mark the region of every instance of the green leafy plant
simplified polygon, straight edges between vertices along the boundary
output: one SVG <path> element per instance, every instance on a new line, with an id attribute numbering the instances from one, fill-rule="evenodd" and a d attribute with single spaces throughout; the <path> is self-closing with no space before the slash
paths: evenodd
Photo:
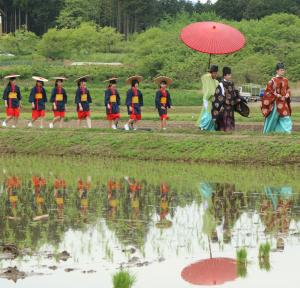
<path id="1" fill-rule="evenodd" d="M 128 271 L 120 271 L 113 275 L 113 288 L 131 288 L 134 284 L 136 282 L 136 278 L 133 274 L 132 276 Z"/>
<path id="2" fill-rule="evenodd" d="M 245 278 L 247 275 L 247 250 L 244 248 L 239 249 L 241 250 L 237 250 L 236 254 L 237 262 L 237 273 L 239 277 Z"/>
<path id="3" fill-rule="evenodd" d="M 259 265 L 260 269 L 268 271 L 270 271 L 271 266 L 270 265 L 270 248 L 271 248 L 269 243 L 268 242 L 264 244 L 260 244 L 259 249 L 259 256 L 258 254 L 259 261 Z"/>

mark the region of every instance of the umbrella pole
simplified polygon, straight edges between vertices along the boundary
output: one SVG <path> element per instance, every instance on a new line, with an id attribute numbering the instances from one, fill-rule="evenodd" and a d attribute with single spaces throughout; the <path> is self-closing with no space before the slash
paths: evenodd
<path id="1" fill-rule="evenodd" d="M 210 255 L 210 259 L 212 259 L 212 255 L 211 246 L 209 235 L 208 237 L 209 249 Z"/>
<path id="2" fill-rule="evenodd" d="M 209 71 L 211 63 L 211 58 L 212 54 L 209 54 L 209 57 L 208 68 Z"/>

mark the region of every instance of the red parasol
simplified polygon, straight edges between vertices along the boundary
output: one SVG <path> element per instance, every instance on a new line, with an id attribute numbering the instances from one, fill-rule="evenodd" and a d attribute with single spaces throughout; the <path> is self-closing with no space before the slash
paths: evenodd
<path id="1" fill-rule="evenodd" d="M 228 258 L 211 258 L 209 259 L 205 259 L 190 265 L 183 269 L 181 275 L 184 280 L 192 284 L 197 285 L 218 285 L 223 284 L 226 282 L 235 280 L 238 277 L 237 272 L 237 265 L 236 260 Z"/>
<path id="2" fill-rule="evenodd" d="M 234 28 L 228 25 L 216 22 L 197 22 L 189 25 L 182 30 L 180 37 L 184 44 L 190 48 L 194 50 L 212 55 L 213 54 L 229 54 L 237 51 L 241 49 L 245 46 L 246 41 L 245 37 L 241 32 Z"/>

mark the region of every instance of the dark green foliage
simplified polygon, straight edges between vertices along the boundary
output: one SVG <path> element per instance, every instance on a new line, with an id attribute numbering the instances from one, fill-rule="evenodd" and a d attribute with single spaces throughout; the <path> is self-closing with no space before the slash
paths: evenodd
<path id="1" fill-rule="evenodd" d="M 115 28 L 121 33 L 125 34 L 126 38 L 133 33 L 140 32 L 150 27 L 155 26 L 166 17 L 174 17 L 178 14 L 184 12 L 189 14 L 215 11 L 217 15 L 223 18 L 236 20 L 247 19 L 259 19 L 275 13 L 290 13 L 300 16 L 300 4 L 298 0 L 219 0 L 214 4 L 210 1 L 204 4 L 200 2 L 194 4 L 188 0 L 109 0 L 90 0 L 85 3 L 80 0 L 51 0 L 47 1 L 39 0 L 16 0 L 12 1 L 0 0 L 0 9 L 2 9 L 5 16 L 3 20 L 3 28 L 4 32 L 13 32 L 23 26 L 24 26 L 38 35 L 42 35 L 50 28 L 57 26 L 60 28 L 74 28 L 79 26 L 83 22 L 93 22 L 98 25 L 102 26 L 110 26 Z"/>

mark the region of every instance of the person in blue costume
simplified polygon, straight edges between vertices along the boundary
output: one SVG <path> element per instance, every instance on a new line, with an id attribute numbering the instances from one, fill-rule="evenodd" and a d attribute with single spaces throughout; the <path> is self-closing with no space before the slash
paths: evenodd
<path id="1" fill-rule="evenodd" d="M 54 124 L 59 121 L 59 127 L 62 128 L 64 119 L 65 117 L 65 113 L 67 101 L 67 95 L 66 90 L 62 87 L 63 85 L 63 81 L 68 80 L 64 77 L 54 77 L 55 83 L 55 87 L 52 89 L 50 101 L 52 103 L 53 107 L 54 120 L 49 123 L 49 127 L 50 129 L 54 128 Z"/>
<path id="2" fill-rule="evenodd" d="M 118 78 L 113 77 L 105 81 L 110 83 L 105 91 L 104 103 L 106 108 L 107 119 L 109 123 L 109 127 L 115 130 L 117 129 L 118 125 L 118 123 L 121 117 L 120 112 L 120 104 L 121 100 L 120 99 L 120 95 L 117 89 L 117 82 Z"/>
<path id="3" fill-rule="evenodd" d="M 7 127 L 7 123 L 11 120 L 13 120 L 12 128 L 16 128 L 17 123 L 20 115 L 20 111 L 21 101 L 22 98 L 19 86 L 16 85 L 16 78 L 20 76 L 21 75 L 17 75 L 13 74 L 15 75 L 9 75 L 3 78 L 9 80 L 9 82 L 6 87 L 3 93 L 3 99 L 5 103 L 6 111 L 6 118 L 2 123 L 2 127 Z"/>
<path id="4" fill-rule="evenodd" d="M 36 85 L 32 89 L 30 93 L 29 100 L 32 106 L 32 120 L 28 123 L 28 127 L 32 127 L 34 122 L 38 119 L 40 118 L 40 128 L 44 128 L 44 122 L 46 105 L 47 99 L 46 91 L 44 88 L 44 83 L 49 81 L 46 79 L 41 77 L 35 76 L 31 77 L 36 81 Z"/>
<path id="5" fill-rule="evenodd" d="M 161 122 L 160 128 L 163 130 L 167 130 L 167 120 L 169 120 L 168 111 L 168 109 L 172 109 L 173 108 L 172 103 L 172 101 L 170 93 L 167 89 L 167 87 L 171 85 L 174 81 L 170 78 L 165 76 L 159 76 L 154 79 L 154 82 L 159 85 L 159 89 L 156 93 L 155 100 L 155 106 L 158 111 L 158 112 Z"/>
<path id="6" fill-rule="evenodd" d="M 128 112 L 129 118 L 130 118 L 124 127 L 126 131 L 131 130 L 129 129 L 137 130 L 137 122 L 141 120 L 142 115 L 141 114 L 141 108 L 143 105 L 143 96 L 142 92 L 138 89 L 139 87 L 139 83 L 142 81 L 143 77 L 139 76 L 133 76 L 129 78 L 128 78 L 126 82 L 131 85 L 131 88 L 127 91 L 126 104 Z"/>
<path id="7" fill-rule="evenodd" d="M 87 88 L 86 84 L 88 80 L 89 76 L 85 75 L 75 80 L 77 83 L 78 89 L 77 87 L 75 98 L 75 103 L 77 107 L 77 125 L 79 129 L 82 121 L 82 120 L 86 120 L 88 128 L 92 128 L 91 116 L 90 105 L 92 102 L 92 98 L 90 94 L 90 92 Z"/>

